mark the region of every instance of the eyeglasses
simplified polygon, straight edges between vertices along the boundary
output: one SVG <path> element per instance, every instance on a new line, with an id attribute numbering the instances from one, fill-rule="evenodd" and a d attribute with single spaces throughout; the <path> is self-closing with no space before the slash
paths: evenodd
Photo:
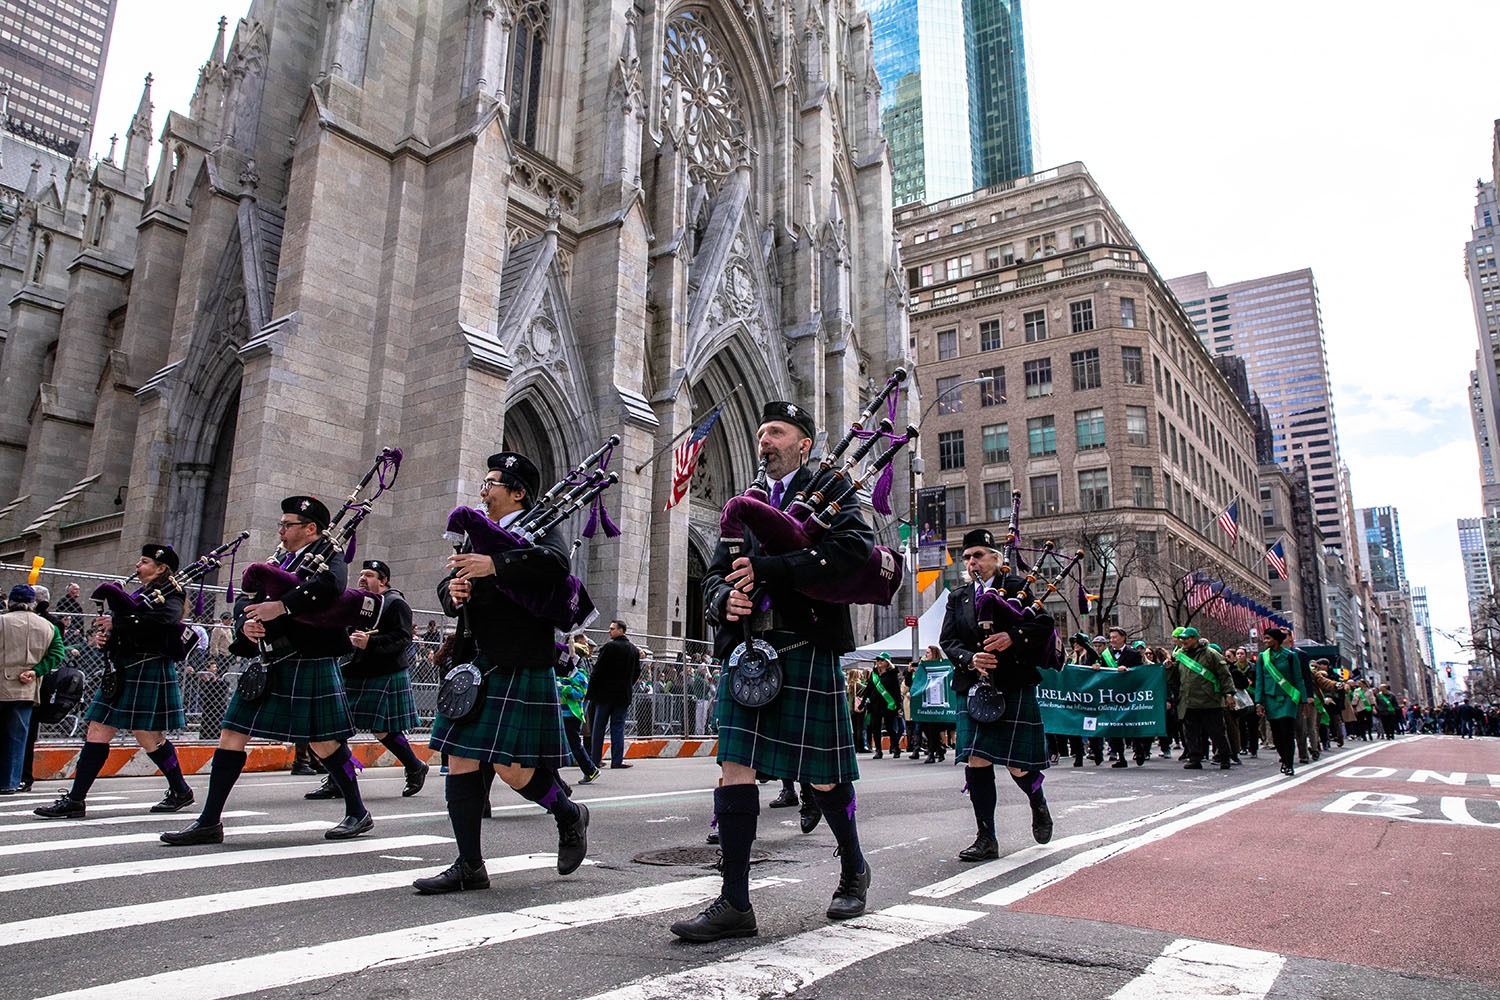
<path id="1" fill-rule="evenodd" d="M 277 531 L 282 531 L 289 530 L 298 526 L 306 526 L 313 522 L 298 520 L 292 521 L 278 521 Z"/>
<path id="2" fill-rule="evenodd" d="M 486 478 L 480 485 L 480 492 L 482 493 L 492 488 L 503 485 L 503 481 L 498 479 L 490 479 Z"/>
<path id="3" fill-rule="evenodd" d="M 983 558 L 988 553 L 980 552 L 974 552 L 970 553 L 964 553 L 961 558 L 965 561 L 976 560 Z"/>

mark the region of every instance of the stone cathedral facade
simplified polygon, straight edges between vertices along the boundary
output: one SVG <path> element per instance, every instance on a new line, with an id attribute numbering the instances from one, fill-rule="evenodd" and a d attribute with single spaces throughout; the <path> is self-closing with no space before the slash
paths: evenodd
<path id="1" fill-rule="evenodd" d="M 904 301 L 867 16 L 850 0 L 255 0 L 239 23 L 223 22 L 188 109 L 166 113 L 155 145 L 149 82 L 119 158 L 75 164 L 62 185 L 37 185 L 0 238 L 0 322 L 0 561 L 42 556 L 62 567 L 108 571 L 127 564 L 143 539 L 168 539 L 189 559 L 243 528 L 254 559 L 271 553 L 280 497 L 305 490 L 338 503 L 384 445 L 405 450 L 400 478 L 361 531 L 361 552 L 384 557 L 419 608 L 441 574 L 443 517 L 453 505 L 476 503 L 486 455 L 505 447 L 533 455 L 549 484 L 614 432 L 623 438 L 611 466 L 624 476 L 607 503 L 624 536 L 586 542 L 574 559 L 603 614 L 630 618 L 633 630 L 690 637 L 703 632 L 697 581 L 715 546 L 719 505 L 754 475 L 753 435 L 762 401 L 786 397 L 816 413 L 821 439 L 838 436 L 906 353 Z M 726 397 L 688 500 L 669 510 L 672 440 Z"/>

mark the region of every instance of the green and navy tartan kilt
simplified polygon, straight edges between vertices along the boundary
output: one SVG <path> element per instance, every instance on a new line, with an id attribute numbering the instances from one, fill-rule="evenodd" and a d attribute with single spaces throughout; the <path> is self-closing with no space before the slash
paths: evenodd
<path id="1" fill-rule="evenodd" d="M 295 657 L 282 660 L 270 666 L 267 691 L 261 700 L 253 704 L 242 701 L 237 689 L 223 715 L 222 728 L 257 738 L 300 742 L 346 740 L 354 734 L 338 658 L 330 657 L 300 659 Z"/>
<path id="2" fill-rule="evenodd" d="M 967 712 L 966 698 L 959 698 L 957 711 L 956 760 L 965 763 L 971 755 L 997 764 L 1031 770 L 1046 769 L 1050 763 L 1050 754 L 1036 697 L 1035 686 L 1018 691 L 1005 691 L 1006 708 L 1000 719 L 990 724 L 973 723 Z"/>
<path id="3" fill-rule="evenodd" d="M 377 733 L 404 731 L 419 726 L 420 718 L 416 709 L 409 672 L 403 669 L 389 675 L 370 677 L 344 677 L 344 684 L 352 720 L 356 729 Z"/>
<path id="4" fill-rule="evenodd" d="M 558 770 L 572 761 L 565 737 L 553 671 L 550 666 L 506 670 L 503 666 L 490 671 L 491 661 L 481 652 L 472 663 L 482 672 L 488 671 L 484 684 L 484 704 L 471 720 L 457 723 L 439 713 L 434 720 L 429 747 L 456 757 L 501 765 L 518 764 L 526 767 L 549 766 Z"/>
<path id="5" fill-rule="evenodd" d="M 838 784 L 858 780 L 859 773 L 844 677 L 835 653 L 806 645 L 779 652 L 784 677 L 781 693 L 770 703 L 756 710 L 740 705 L 732 696 L 727 678 L 720 684 L 717 707 L 718 731 L 717 761 L 734 763 L 752 768 L 766 776 L 816 784 Z"/>
<path id="6" fill-rule="evenodd" d="M 184 706 L 174 662 L 164 656 L 136 661 L 125 668 L 121 692 L 113 703 L 105 702 L 97 687 L 85 714 L 85 720 L 124 730 L 163 732 L 181 729 L 185 726 Z"/>

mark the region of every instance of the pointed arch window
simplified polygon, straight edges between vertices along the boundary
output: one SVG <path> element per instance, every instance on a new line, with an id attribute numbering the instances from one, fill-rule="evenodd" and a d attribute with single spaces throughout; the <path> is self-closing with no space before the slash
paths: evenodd
<path id="1" fill-rule="evenodd" d="M 510 132 L 515 140 L 529 146 L 536 144 L 543 73 L 545 43 L 550 19 L 550 0 L 528 0 L 520 6 L 514 24 L 509 74 Z"/>
<path id="2" fill-rule="evenodd" d="M 52 239 L 50 234 L 45 234 L 40 237 L 37 246 L 37 250 L 31 279 L 32 283 L 41 283 L 45 275 L 48 256 L 50 252 Z"/>
<path id="3" fill-rule="evenodd" d="M 175 194 L 179 172 L 185 158 L 185 148 L 179 143 L 172 152 L 169 172 L 167 180 L 164 200 L 170 202 Z"/>
<path id="4" fill-rule="evenodd" d="M 102 245 L 112 209 L 112 198 L 106 196 L 102 201 L 94 225 L 94 231 L 91 238 L 91 245 L 97 247 Z"/>

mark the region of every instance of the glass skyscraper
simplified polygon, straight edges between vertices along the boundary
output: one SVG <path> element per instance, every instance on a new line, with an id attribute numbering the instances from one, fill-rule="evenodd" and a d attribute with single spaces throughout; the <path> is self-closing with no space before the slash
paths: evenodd
<path id="1" fill-rule="evenodd" d="M 0 79 L 8 88 L 4 125 L 8 131 L 66 155 L 75 155 L 96 114 L 116 0 L 0 0 Z"/>
<path id="2" fill-rule="evenodd" d="M 1020 0 L 866 0 L 872 22 L 876 67 L 882 86 L 880 111 L 883 131 L 890 146 L 894 202 L 936 201 L 1032 173 L 1032 148 Z"/>

